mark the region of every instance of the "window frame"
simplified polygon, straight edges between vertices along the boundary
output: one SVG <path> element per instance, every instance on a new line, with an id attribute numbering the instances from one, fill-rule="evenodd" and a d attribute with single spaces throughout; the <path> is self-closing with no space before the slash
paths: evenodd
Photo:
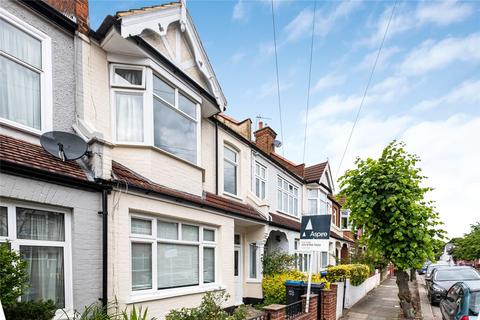
<path id="1" fill-rule="evenodd" d="M 257 198 L 261 200 L 267 200 L 268 196 L 267 197 L 268 183 L 268 174 L 267 167 L 259 162 L 260 161 L 255 161 L 254 168 L 254 176 L 253 185 L 254 193 Z M 265 175 L 265 177 L 262 177 L 261 174 L 257 175 L 257 167 L 259 168 L 259 172 L 261 173 L 261 169 L 264 169 Z M 263 181 L 264 185 L 263 189 L 264 195 L 263 199 L 261 196 L 262 187 L 261 189 L 261 187 Z M 257 190 L 257 185 L 256 183 L 258 179 L 259 181 L 260 190 Z M 258 196 L 257 194 L 258 191 Z"/>
<path id="2" fill-rule="evenodd" d="M 248 242 L 248 271 L 247 282 L 256 282 L 260 281 L 261 277 L 261 273 L 260 264 L 261 263 L 260 258 L 261 255 L 260 250 L 261 248 L 256 241 L 250 241 L 252 242 Z M 252 264 L 253 260 L 250 258 L 252 257 L 251 252 L 251 248 L 252 244 L 256 248 L 255 257 L 255 277 L 251 277 L 252 273 Z"/>
<path id="3" fill-rule="evenodd" d="M 332 212 L 332 205 L 328 198 L 328 196 L 321 188 L 311 187 L 307 187 L 307 210 L 309 209 L 308 202 L 311 200 L 316 200 L 316 207 L 317 209 L 315 213 L 312 213 L 307 211 L 306 214 L 315 215 L 321 215 L 325 214 L 321 212 L 321 206 L 324 206 L 326 211 L 325 215 L 332 215 L 331 220 L 332 218 L 332 223 L 334 218 Z M 309 191 L 312 190 L 316 190 L 317 192 L 317 197 L 315 198 L 309 196 Z"/>
<path id="4" fill-rule="evenodd" d="M 0 123 L 24 131 L 38 135 L 51 130 L 53 127 L 53 112 L 52 67 L 52 57 L 51 38 L 47 35 L 33 26 L 29 24 L 0 7 L 0 18 L 41 42 L 41 70 L 7 53 L 0 50 L 0 56 L 1 56 L 30 70 L 36 72 L 40 75 L 40 130 L 5 118 L 0 117 Z"/>
<path id="5" fill-rule="evenodd" d="M 0 243 L 9 242 L 13 251 L 20 252 L 20 246 L 51 247 L 59 247 L 63 248 L 64 289 L 64 299 L 65 305 L 64 309 L 57 309 L 55 317 L 65 315 L 64 310 L 70 315 L 73 311 L 73 272 L 72 249 L 72 222 L 71 211 L 65 209 L 42 204 L 33 204 L 15 200 L 1 198 L 0 206 L 7 208 L 8 225 L 7 236 L 0 237 Z M 20 239 L 17 238 L 16 211 L 17 207 L 61 213 L 64 215 L 64 241 Z"/>
<path id="6" fill-rule="evenodd" d="M 160 216 L 152 216 L 136 213 L 129 213 L 129 227 L 128 231 L 129 235 L 129 285 L 130 301 L 142 301 L 150 299 L 157 299 L 187 294 L 191 292 L 205 292 L 219 287 L 219 263 L 218 228 L 213 226 L 184 220 Z M 198 285 L 179 286 L 160 289 L 158 287 L 158 243 L 185 245 L 194 245 L 198 246 Z M 151 258 L 152 264 L 151 268 L 152 272 L 151 278 L 152 284 L 151 289 L 137 290 L 133 290 L 132 267 L 132 243 L 146 243 L 151 244 Z M 203 266 L 204 248 L 214 248 L 214 282 L 205 283 L 203 274 L 204 270 Z M 178 239 L 161 239 L 157 237 L 157 221 L 176 223 L 178 230 Z M 132 234 L 131 229 L 131 222 L 133 218 L 152 221 L 152 235 Z M 198 241 L 181 240 L 182 225 L 189 225 L 198 227 L 199 237 Z M 214 241 L 207 241 L 203 240 L 203 229 L 214 231 Z"/>
<path id="7" fill-rule="evenodd" d="M 240 175 L 239 173 L 240 165 L 240 151 L 232 146 L 226 143 L 224 143 L 223 154 L 223 194 L 233 197 L 238 198 L 239 196 L 240 183 L 239 179 Z M 236 170 L 235 171 L 235 175 L 236 193 L 232 193 L 225 190 L 225 161 L 235 166 Z M 236 162 L 234 162 L 226 157 L 225 154 L 225 148 L 228 149 L 234 153 L 235 153 L 236 157 Z"/>
<path id="8" fill-rule="evenodd" d="M 151 66 L 133 65 L 123 62 L 117 62 L 109 61 L 110 96 L 111 116 L 112 140 L 114 144 L 130 146 L 143 146 L 150 147 L 158 151 L 188 164 L 198 167 L 201 165 L 201 157 L 202 153 L 201 146 L 201 100 L 187 88 L 172 80 L 156 66 Z M 191 121 L 195 121 L 196 133 L 196 161 L 192 162 L 155 145 L 154 101 L 154 99 L 159 100 L 175 112 Z M 117 92 L 131 94 L 141 94 L 143 97 L 143 142 L 137 142 L 121 141 L 117 140 L 116 107 L 116 100 L 115 95 Z M 121 86 L 113 84 L 114 68 L 138 70 L 143 70 L 143 86 Z M 154 93 L 153 86 L 155 76 L 170 86 L 174 88 L 175 94 L 175 105 L 173 105 L 161 97 Z M 195 104 L 196 119 L 179 109 L 179 95 L 181 94 Z"/>
<path id="9" fill-rule="evenodd" d="M 350 223 L 349 214 L 347 210 L 340 210 L 340 225 L 339 227 L 343 230 L 350 230 Z M 345 218 L 347 221 L 347 228 L 343 228 L 343 219 Z M 344 213 L 348 213 L 344 216 L 343 213 Z"/>
<path id="10" fill-rule="evenodd" d="M 286 214 L 298 218 L 300 209 L 300 194 L 299 187 L 295 186 L 294 184 L 290 182 L 286 179 L 279 175 L 277 175 L 277 188 L 276 186 L 277 192 L 277 211 L 281 213 Z M 294 212 L 288 212 L 289 202 L 289 196 L 292 196 L 292 205 Z M 279 191 L 282 195 L 282 200 L 279 204 L 278 201 Z M 284 199 L 285 195 L 287 200 L 287 207 L 285 211 L 284 204 Z M 279 183 L 280 179 L 282 181 L 282 185 L 280 188 Z M 292 187 L 292 192 L 289 191 L 290 187 Z M 296 201 L 296 211 L 295 208 L 295 199 Z M 284 188 L 286 183 L 287 189 Z M 295 193 L 296 190 L 296 195 Z"/>

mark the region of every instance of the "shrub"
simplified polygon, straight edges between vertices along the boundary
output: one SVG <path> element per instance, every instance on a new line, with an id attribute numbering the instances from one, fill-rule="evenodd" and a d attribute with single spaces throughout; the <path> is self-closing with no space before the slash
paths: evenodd
<path id="1" fill-rule="evenodd" d="M 128 313 L 125 309 L 122 313 L 122 320 L 156 320 L 156 318 L 148 318 L 148 308 L 142 311 L 142 307 L 138 308 L 138 310 L 134 304 L 133 306 Z"/>
<path id="2" fill-rule="evenodd" d="M 360 264 L 350 264 L 348 265 L 341 265 L 329 267 L 327 269 L 327 275 L 326 277 L 328 281 L 333 282 L 343 281 L 346 277 L 349 279 L 352 285 L 357 286 L 364 282 L 368 277 L 370 272 L 370 268 L 366 265 Z"/>
<path id="3" fill-rule="evenodd" d="M 263 275 L 266 276 L 284 273 L 289 271 L 293 269 L 295 265 L 295 256 L 289 254 L 278 251 L 274 251 L 269 253 L 262 256 Z"/>
<path id="4" fill-rule="evenodd" d="M 166 316 L 166 320 L 238 320 L 242 320 L 246 319 L 247 313 L 245 307 L 238 307 L 231 316 L 226 311 L 222 309 L 222 304 L 228 300 L 229 295 L 222 291 L 217 292 L 209 292 L 205 294 L 199 307 L 195 308 L 182 308 L 178 310 L 171 310 Z"/>
<path id="5" fill-rule="evenodd" d="M 6 319 L 13 320 L 51 320 L 55 315 L 57 308 L 56 304 L 52 300 L 42 301 L 41 300 L 37 301 L 17 302 L 15 304 L 11 304 L 5 307 L 4 308 Z"/>
<path id="6" fill-rule="evenodd" d="M 0 244 L 0 299 L 4 307 L 7 307 L 16 303 L 17 298 L 23 294 L 28 287 L 28 275 L 26 269 L 26 262 L 22 260 L 19 254 L 9 248 L 9 243 L 5 244 Z"/>
<path id="7" fill-rule="evenodd" d="M 286 291 L 285 282 L 288 280 L 298 280 L 308 281 L 308 275 L 296 270 L 292 270 L 287 272 L 282 273 L 268 276 L 264 276 L 262 283 L 262 287 L 264 299 L 264 305 L 275 304 L 286 304 Z M 324 282 L 326 287 L 329 288 L 329 284 L 326 279 L 321 277 L 320 274 L 312 274 L 312 282 Z"/>

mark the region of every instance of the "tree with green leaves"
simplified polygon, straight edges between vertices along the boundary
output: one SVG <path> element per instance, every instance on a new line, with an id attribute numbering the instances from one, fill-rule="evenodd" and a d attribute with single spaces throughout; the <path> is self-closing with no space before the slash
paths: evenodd
<path id="1" fill-rule="evenodd" d="M 4 307 L 9 307 L 16 303 L 17 298 L 23 294 L 28 287 L 28 274 L 26 270 L 27 263 L 23 261 L 18 253 L 10 249 L 9 244 L 5 243 L 0 244 L 0 299 Z"/>
<path id="2" fill-rule="evenodd" d="M 345 206 L 351 210 L 350 220 L 354 227 L 363 227 L 364 236 L 367 246 L 384 258 L 395 265 L 397 272 L 397 285 L 399 289 L 398 295 L 405 318 L 414 319 L 416 311 L 408 285 L 409 278 L 407 270 L 411 268 L 419 269 L 427 259 L 434 260 L 434 242 L 436 238 L 443 238 L 443 231 L 437 228 L 441 223 L 431 201 L 425 201 L 425 194 L 432 189 L 422 185 L 426 178 L 421 173 L 421 169 L 417 167 L 419 157 L 406 151 L 404 143 L 393 141 L 383 151 L 378 159 L 368 158 L 364 160 L 358 158 L 355 163 L 355 168 L 347 171 L 339 180 L 342 194 L 346 199 Z"/>
<path id="3" fill-rule="evenodd" d="M 452 241 L 454 245 L 453 253 L 453 257 L 457 260 L 463 260 L 472 261 L 480 259 L 480 222 L 476 222 L 478 223 L 471 225 L 471 231 L 463 237 L 457 238 Z"/>

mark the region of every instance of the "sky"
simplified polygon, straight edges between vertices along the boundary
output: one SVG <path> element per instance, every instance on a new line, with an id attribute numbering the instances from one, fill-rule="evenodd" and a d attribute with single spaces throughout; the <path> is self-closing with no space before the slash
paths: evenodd
<path id="1" fill-rule="evenodd" d="M 405 141 L 409 152 L 417 154 L 422 160 L 420 166 L 427 177 L 426 185 L 435 189 L 427 197 L 434 200 L 449 237 L 460 236 L 469 231 L 470 224 L 480 221 L 479 197 L 480 189 L 480 1 L 398 1 L 395 6 L 394 1 L 316 1 L 307 1 L 273 0 L 278 61 L 281 113 L 280 117 L 277 88 L 271 0 L 204 1 L 190 0 L 187 5 L 228 102 L 226 113 L 238 119 L 252 118 L 255 126 L 257 116 L 261 116 L 277 133 L 284 146 L 277 151 L 295 162 L 310 165 L 329 159 L 334 179 L 353 166 L 356 158 L 378 157 L 385 146 L 394 139 Z M 90 0 L 91 28 L 96 29 L 106 15 L 122 10 L 164 3 L 160 1 L 102 1 Z M 384 35 L 385 40 L 351 140 L 341 166 L 340 162 Z M 314 33 L 308 122 L 306 115 L 312 29 Z M 307 128 L 305 157 L 303 151 L 305 126 Z M 395 7 L 386 36 L 385 30 Z"/>

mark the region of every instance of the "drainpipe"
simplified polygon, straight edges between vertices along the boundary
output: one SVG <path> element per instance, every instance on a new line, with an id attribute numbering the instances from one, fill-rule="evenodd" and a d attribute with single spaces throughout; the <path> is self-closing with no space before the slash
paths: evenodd
<path id="1" fill-rule="evenodd" d="M 104 189 L 102 192 L 102 237 L 103 235 L 102 244 L 103 257 L 102 280 L 102 305 L 106 306 L 108 302 L 108 269 L 108 236 L 107 231 L 108 233 L 108 190 Z"/>
<path id="2" fill-rule="evenodd" d="M 218 124 L 216 120 L 214 120 L 215 124 L 215 168 L 216 172 L 215 181 L 216 195 L 220 194 L 219 193 L 218 182 L 219 173 L 218 158 Z"/>

